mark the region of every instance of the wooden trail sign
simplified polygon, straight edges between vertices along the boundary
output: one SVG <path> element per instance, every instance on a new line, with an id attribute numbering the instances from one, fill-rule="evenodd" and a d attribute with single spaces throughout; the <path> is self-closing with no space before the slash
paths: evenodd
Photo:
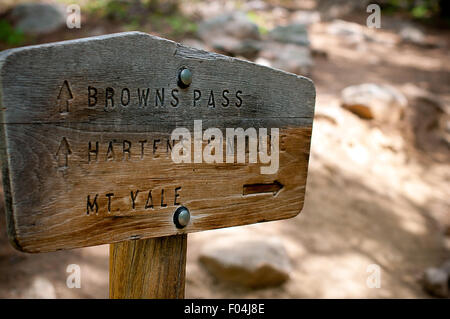
<path id="1" fill-rule="evenodd" d="M 309 79 L 229 57 L 185 47 L 177 43 L 137 32 L 131 32 L 14 49 L 0 53 L 1 150 L 3 179 L 9 237 L 16 248 L 28 252 L 41 252 L 111 243 L 134 239 L 152 238 L 295 217 L 303 208 L 315 98 L 314 85 Z M 229 128 L 255 129 L 261 142 L 261 128 L 267 128 L 269 147 L 279 147 L 279 163 L 270 170 L 271 163 L 261 161 L 261 144 L 257 144 L 256 163 L 249 162 L 254 155 L 250 136 L 244 150 L 244 162 L 226 162 L 227 146 L 223 143 L 223 162 L 206 162 L 205 149 L 211 141 L 202 136 L 210 128 L 219 129 L 225 139 Z M 189 143 L 191 161 L 175 163 L 171 155 L 177 144 L 172 134 L 176 128 L 184 128 L 194 136 Z M 176 226 L 173 219 L 174 212 L 180 205 L 190 210 L 190 221 L 184 228 Z M 180 83 L 180 70 L 189 69 L 193 81 L 187 85 Z M 240 153 L 238 137 L 231 151 Z M 274 128 L 279 129 L 278 142 L 274 138 Z M 193 132 L 200 127 L 200 142 Z M 210 156 L 221 154 L 218 147 Z"/>

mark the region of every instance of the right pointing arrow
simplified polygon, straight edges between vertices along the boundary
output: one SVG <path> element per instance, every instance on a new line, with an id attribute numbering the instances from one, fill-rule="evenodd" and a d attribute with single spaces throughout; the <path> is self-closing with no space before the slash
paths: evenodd
<path id="1" fill-rule="evenodd" d="M 249 184 L 243 185 L 243 195 L 257 194 L 272 193 L 273 193 L 273 196 L 277 195 L 279 191 L 283 188 L 284 185 L 277 181 L 272 182 L 274 183 L 267 183 Z"/>

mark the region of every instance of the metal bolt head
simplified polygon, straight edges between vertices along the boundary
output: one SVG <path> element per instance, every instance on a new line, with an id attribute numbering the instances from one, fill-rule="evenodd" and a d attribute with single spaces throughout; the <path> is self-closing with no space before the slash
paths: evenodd
<path id="1" fill-rule="evenodd" d="M 175 211 L 174 216 L 174 222 L 177 228 L 183 228 L 188 225 L 188 224 L 190 220 L 190 213 L 188 209 L 186 207 L 182 206 Z"/>
<path id="2" fill-rule="evenodd" d="M 192 73 L 189 69 L 185 68 L 182 68 L 179 73 L 178 83 L 180 87 L 185 88 L 189 86 L 192 82 Z"/>

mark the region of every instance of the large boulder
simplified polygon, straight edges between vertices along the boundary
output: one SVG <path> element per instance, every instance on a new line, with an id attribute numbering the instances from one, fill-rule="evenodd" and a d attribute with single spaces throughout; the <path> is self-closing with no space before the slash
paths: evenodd
<path id="1" fill-rule="evenodd" d="M 15 27 L 28 34 L 39 35 L 53 32 L 65 25 L 66 19 L 64 10 L 64 6 L 54 4 L 40 3 L 23 3 L 14 7 L 11 12 L 11 17 L 15 22 Z"/>
<path id="2" fill-rule="evenodd" d="M 230 55 L 238 56 L 242 56 L 250 58 L 254 57 L 260 48 L 259 40 L 260 36 L 258 26 L 251 21 L 243 12 L 236 12 L 234 13 L 221 15 L 207 20 L 199 24 L 198 29 L 198 36 L 208 45 L 216 50 L 223 52 Z"/>
<path id="3" fill-rule="evenodd" d="M 350 86 L 344 89 L 341 93 L 341 105 L 345 108 L 362 118 L 367 119 L 374 119 L 385 122 L 394 123 L 401 119 L 407 105 L 407 99 L 403 94 L 391 86 L 385 85 L 381 85 L 370 83 L 366 83 L 360 85 Z"/>
<path id="4" fill-rule="evenodd" d="M 291 269 L 291 265 L 286 251 L 281 241 L 274 239 L 267 239 L 253 240 L 230 237 L 228 238 L 222 238 L 206 245 L 200 254 L 199 260 L 210 273 L 218 280 L 250 288 L 261 288 L 280 285 L 288 280 Z"/>

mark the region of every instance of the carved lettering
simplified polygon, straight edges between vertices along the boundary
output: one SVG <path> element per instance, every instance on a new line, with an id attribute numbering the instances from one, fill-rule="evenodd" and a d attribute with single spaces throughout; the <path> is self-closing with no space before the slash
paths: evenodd
<path id="1" fill-rule="evenodd" d="M 141 93 L 141 89 L 138 89 L 138 93 L 139 105 L 140 107 L 147 106 L 147 105 L 149 94 L 150 89 L 148 87 L 145 92 L 143 88 Z"/>
<path id="2" fill-rule="evenodd" d="M 222 97 L 223 97 L 225 101 L 223 103 L 222 101 L 222 106 L 225 107 L 227 107 L 229 104 L 229 100 L 227 96 L 225 95 L 228 94 L 229 94 L 229 90 L 224 90 L 222 93 Z"/>
<path id="3" fill-rule="evenodd" d="M 97 215 L 99 207 L 97 202 L 98 194 L 96 194 L 94 199 L 92 203 L 91 203 L 90 199 L 90 195 L 87 195 L 87 207 L 86 214 L 88 215 L 91 213 L 89 212 L 93 212 L 95 208 L 95 212 Z"/>
<path id="4" fill-rule="evenodd" d="M 88 86 L 88 105 L 89 107 L 93 107 L 97 105 L 97 89 L 94 87 Z"/>
<path id="5" fill-rule="evenodd" d="M 95 156 L 95 161 L 99 160 L 98 159 L 99 146 L 99 142 L 97 140 L 95 143 L 95 149 L 92 149 L 91 141 L 89 141 L 88 150 L 88 161 L 90 164 L 91 160 L 91 154 L 94 154 Z"/>
<path id="6" fill-rule="evenodd" d="M 114 93 L 114 89 L 110 87 L 108 87 L 106 88 L 105 101 L 105 111 L 107 111 L 114 108 L 114 99 L 113 101 Z M 109 105 L 109 109 L 108 107 Z"/>
<path id="7" fill-rule="evenodd" d="M 95 196 L 87 195 L 86 208 L 86 215 L 97 214 L 100 212 L 110 214 L 114 212 L 116 214 L 121 212 L 125 214 L 142 211 L 153 210 L 159 208 L 166 208 L 170 206 L 175 207 L 181 205 L 180 196 L 181 186 L 177 186 L 169 189 L 164 187 L 155 189 L 143 190 L 134 189 L 127 191 L 127 193 L 118 191 L 105 193 L 105 195 L 95 194 Z M 155 206 L 153 199 L 154 190 L 160 194 L 160 198 L 158 198 L 158 204 Z M 169 205 L 166 196 L 172 196 L 173 193 L 173 206 L 171 201 Z M 129 203 L 128 207 L 123 203 Z M 146 199 L 144 204 L 144 198 Z M 146 195 L 141 195 L 142 193 Z"/>
<path id="8" fill-rule="evenodd" d="M 121 94 L 121 102 L 122 106 L 127 106 L 130 102 L 130 90 L 127 88 L 123 88 Z"/>
<path id="9" fill-rule="evenodd" d="M 201 96 L 201 91 L 196 89 L 195 91 L 194 89 L 193 107 L 194 105 L 194 107 L 198 105 L 196 103 L 200 100 Z"/>
<path id="10" fill-rule="evenodd" d="M 156 107 L 160 104 L 162 106 L 164 106 L 164 88 L 161 89 L 162 93 L 161 94 L 159 89 L 156 89 L 155 101 L 155 105 Z"/>
<path id="11" fill-rule="evenodd" d="M 152 192 L 153 191 L 149 190 L 147 198 L 145 205 L 145 209 L 153 209 L 153 205 Z"/>
<path id="12" fill-rule="evenodd" d="M 134 108 L 146 108 L 151 104 L 150 100 L 154 101 L 153 107 L 164 107 L 166 102 L 175 108 L 186 106 L 199 107 L 203 105 L 211 109 L 216 108 L 216 102 L 225 107 L 233 105 L 240 108 L 243 104 L 243 90 L 237 90 L 225 89 L 216 91 L 211 89 L 207 90 L 195 89 L 191 98 L 192 104 L 188 104 L 182 103 L 184 98 L 179 96 L 180 92 L 178 88 L 163 87 L 155 88 L 144 88 L 114 87 L 110 86 L 102 88 L 91 86 L 87 86 L 87 107 L 93 108 L 99 105 L 99 99 L 102 102 L 104 111 L 109 112 L 116 111 L 131 110 Z M 73 100 L 73 95 L 66 80 L 61 87 L 58 99 L 60 106 L 61 112 L 68 112 L 69 101 Z M 166 91 L 168 95 L 166 100 Z M 118 105 L 123 108 L 117 108 Z M 218 96 L 220 100 L 216 100 Z"/>

